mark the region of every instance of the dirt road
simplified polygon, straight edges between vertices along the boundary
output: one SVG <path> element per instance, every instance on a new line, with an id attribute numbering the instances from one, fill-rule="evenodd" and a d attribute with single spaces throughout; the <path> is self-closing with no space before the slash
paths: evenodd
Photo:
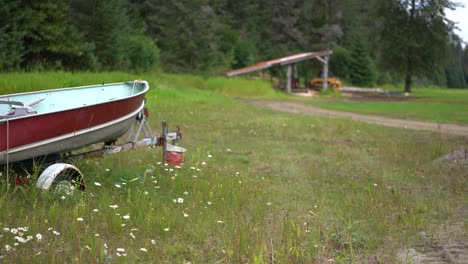
<path id="1" fill-rule="evenodd" d="M 468 125 L 443 124 L 437 123 L 418 121 L 405 120 L 372 115 L 368 115 L 353 113 L 328 110 L 306 105 L 300 103 L 288 101 L 277 101 L 256 100 L 247 102 L 259 106 L 267 107 L 278 111 L 315 116 L 320 116 L 334 118 L 348 118 L 354 120 L 361 121 L 373 124 L 377 124 L 385 126 L 411 129 L 418 130 L 425 130 L 437 132 L 444 134 L 450 134 L 468 137 Z"/>

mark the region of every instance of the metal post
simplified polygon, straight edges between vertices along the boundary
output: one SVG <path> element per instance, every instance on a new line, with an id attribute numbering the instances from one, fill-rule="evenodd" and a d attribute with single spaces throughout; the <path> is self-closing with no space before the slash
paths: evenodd
<path id="1" fill-rule="evenodd" d="M 163 164 L 164 166 L 167 162 L 167 158 L 166 154 L 167 148 L 167 135 L 168 131 L 167 128 L 167 124 L 165 120 L 163 121 L 162 122 L 162 138 L 163 146 L 162 144 L 163 158 Z"/>
<path id="2" fill-rule="evenodd" d="M 329 56 L 324 56 L 323 60 L 323 64 L 322 81 L 323 81 L 322 86 L 322 91 L 326 91 L 327 90 L 328 72 L 328 62 Z"/>
<path id="3" fill-rule="evenodd" d="M 287 70 L 287 82 L 286 91 L 288 94 L 291 93 L 291 87 L 292 71 L 292 65 L 288 65 Z"/>

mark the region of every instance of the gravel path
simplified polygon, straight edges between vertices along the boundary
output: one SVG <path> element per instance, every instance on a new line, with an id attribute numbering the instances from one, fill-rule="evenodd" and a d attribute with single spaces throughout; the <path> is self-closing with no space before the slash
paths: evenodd
<path id="1" fill-rule="evenodd" d="M 450 134 L 468 137 L 468 124 L 467 126 L 451 124 L 444 124 L 420 121 L 415 121 L 391 118 L 379 116 L 336 111 L 323 109 L 311 106 L 308 106 L 300 103 L 288 101 L 277 101 L 255 100 L 251 100 L 246 102 L 259 106 L 267 107 L 278 111 L 315 116 L 320 116 L 334 118 L 348 118 L 354 120 L 391 127 L 395 127 L 419 130 L 425 130 L 437 132 L 444 134 Z"/>

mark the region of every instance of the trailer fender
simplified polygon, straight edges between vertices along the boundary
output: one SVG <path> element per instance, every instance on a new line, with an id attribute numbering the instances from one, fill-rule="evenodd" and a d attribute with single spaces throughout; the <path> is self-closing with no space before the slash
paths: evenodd
<path id="1" fill-rule="evenodd" d="M 41 174 L 38 179 L 36 183 L 36 188 L 40 188 L 44 190 L 60 189 L 66 192 L 72 192 L 76 188 L 83 190 L 85 189 L 85 184 L 83 175 L 80 170 L 76 167 L 70 164 L 64 163 L 55 163 L 46 168 Z"/>

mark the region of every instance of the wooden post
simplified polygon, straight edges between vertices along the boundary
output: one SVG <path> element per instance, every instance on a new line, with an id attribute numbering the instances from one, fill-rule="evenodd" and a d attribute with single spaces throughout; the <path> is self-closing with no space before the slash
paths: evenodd
<path id="1" fill-rule="evenodd" d="M 323 61 L 322 82 L 323 80 L 322 87 L 322 91 L 326 91 L 327 89 L 328 71 L 328 62 L 329 56 L 324 56 Z"/>
<path id="2" fill-rule="evenodd" d="M 287 70 L 287 84 L 286 91 L 288 94 L 291 93 L 291 87 L 292 71 L 292 65 L 288 65 Z"/>

